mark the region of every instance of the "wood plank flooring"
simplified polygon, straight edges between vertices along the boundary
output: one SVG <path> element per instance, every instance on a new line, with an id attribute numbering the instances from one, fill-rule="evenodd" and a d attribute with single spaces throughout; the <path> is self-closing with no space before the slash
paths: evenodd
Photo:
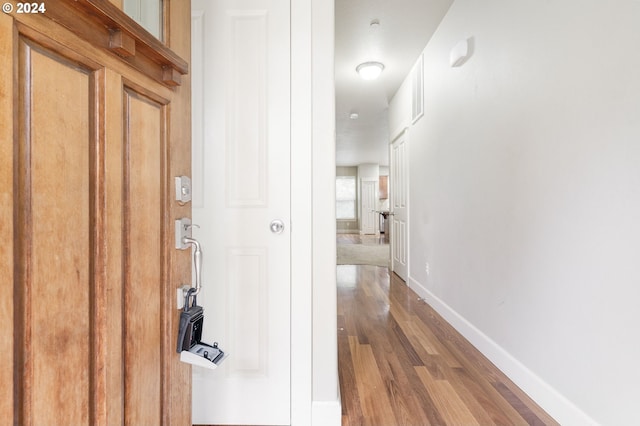
<path id="1" fill-rule="evenodd" d="M 387 267 L 340 265 L 338 269 L 338 327 L 339 369 L 343 416 L 342 426 L 369 425 L 381 426 L 410 425 L 557 425 L 555 421 L 549 416 L 412 291 L 395 274 L 389 275 Z M 344 240 L 340 243 L 358 243 Z"/>

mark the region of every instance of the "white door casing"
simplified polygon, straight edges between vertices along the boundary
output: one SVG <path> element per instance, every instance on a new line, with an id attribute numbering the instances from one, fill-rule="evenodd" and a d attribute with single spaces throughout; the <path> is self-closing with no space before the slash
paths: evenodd
<path id="1" fill-rule="evenodd" d="M 290 3 L 271 0 L 252 0 L 240 2 L 227 0 L 213 2 L 194 0 L 192 6 L 198 18 L 193 41 L 193 56 L 201 54 L 202 73 L 194 72 L 194 119 L 198 117 L 198 101 L 202 106 L 201 129 L 194 128 L 194 223 L 201 225 L 193 234 L 202 241 L 204 254 L 203 289 L 197 299 L 205 310 L 203 341 L 210 343 L 216 341 L 230 356 L 215 370 L 193 369 L 193 422 L 211 424 L 290 424 L 290 255 L 290 32 Z M 277 219 L 285 223 L 282 233 L 271 232 L 270 222 Z M 198 131 L 202 131 L 202 145 L 197 140 Z M 194 68 L 200 62 L 194 56 Z"/>
<path id="2" fill-rule="evenodd" d="M 390 177 L 391 213 L 390 217 L 392 221 L 390 229 L 391 235 L 392 270 L 406 282 L 408 277 L 408 252 L 409 242 L 408 221 L 409 187 L 407 130 L 405 131 L 391 144 L 390 153 Z"/>
<path id="3" fill-rule="evenodd" d="M 361 180 L 361 234 L 376 234 L 377 230 L 377 219 L 378 215 L 375 211 L 376 207 L 378 189 L 377 188 L 377 181 L 369 180 Z"/>

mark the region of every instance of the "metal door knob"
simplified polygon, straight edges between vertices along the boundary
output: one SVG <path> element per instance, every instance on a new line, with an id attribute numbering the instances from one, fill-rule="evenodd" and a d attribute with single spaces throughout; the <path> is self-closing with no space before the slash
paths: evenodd
<path id="1" fill-rule="evenodd" d="M 279 234 L 283 232 L 285 226 L 283 221 L 278 219 L 271 221 L 270 226 L 271 232 L 276 233 L 274 234 Z"/>

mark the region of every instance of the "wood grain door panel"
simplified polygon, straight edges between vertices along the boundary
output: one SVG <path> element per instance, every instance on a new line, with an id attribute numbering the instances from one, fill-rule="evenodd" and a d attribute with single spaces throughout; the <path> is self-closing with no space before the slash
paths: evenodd
<path id="1" fill-rule="evenodd" d="M 90 136 L 92 126 L 89 113 L 92 102 L 92 73 L 24 40 L 20 40 L 18 73 L 19 89 L 19 128 L 16 185 L 16 231 L 17 277 L 15 313 L 16 355 L 24 382 L 17 390 L 23 402 L 23 418 L 27 424 L 33 419 L 46 419 L 57 424 L 72 422 L 86 424 L 90 422 L 89 399 L 91 392 L 92 332 L 91 301 L 92 291 L 90 246 L 95 237 L 90 230 L 93 213 L 89 200 L 95 182 L 90 169 Z M 75 386 L 60 386 L 62 380 L 73 382 Z"/>
<path id="2" fill-rule="evenodd" d="M 0 337 L 8 354 L 0 370 L 0 423 L 19 424 L 191 424 L 190 368 L 180 362 L 175 347 L 179 312 L 174 305 L 176 289 L 190 279 L 190 256 L 173 248 L 172 218 L 190 216 L 190 206 L 172 202 L 170 183 L 175 175 L 190 174 L 190 84 L 188 75 L 182 76 L 182 86 L 169 85 L 144 72 L 73 29 L 73 12 L 85 20 L 88 6 L 102 4 L 101 0 L 53 0 L 46 5 L 52 16 L 65 18 L 64 26 L 46 16 L 0 16 L 0 227 L 8 241 L 0 246 Z M 168 5 L 177 22 L 187 22 L 183 29 L 172 32 L 183 50 L 188 52 L 189 6 Z"/>
<path id="3" fill-rule="evenodd" d="M 124 356 L 125 408 L 128 424 L 160 424 L 162 397 L 162 354 L 171 349 L 163 337 L 163 302 L 171 300 L 163 290 L 167 277 L 164 265 L 164 235 L 163 211 L 166 202 L 162 183 L 166 180 L 164 163 L 165 142 L 165 106 L 143 96 L 126 87 L 123 94 L 124 144 L 125 148 L 124 171 L 125 183 L 124 206 L 125 217 L 124 238 L 125 277 L 124 288 Z"/>

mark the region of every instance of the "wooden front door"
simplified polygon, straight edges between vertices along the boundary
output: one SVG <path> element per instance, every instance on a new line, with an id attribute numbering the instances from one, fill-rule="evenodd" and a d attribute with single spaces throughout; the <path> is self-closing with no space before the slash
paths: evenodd
<path id="1" fill-rule="evenodd" d="M 189 56 L 189 6 L 165 6 L 169 17 L 167 45 L 157 42 L 112 4 L 102 0 L 46 1 L 46 9 L 33 14 L 4 13 L 0 17 L 0 227 L 4 240 L 0 247 L 0 337 L 4 354 L 0 376 L 0 415 L 3 422 L 18 424 L 190 424 L 190 368 L 180 363 L 175 350 L 178 314 L 175 305 L 176 288 L 190 280 L 190 254 L 173 249 L 173 218 L 190 216 L 190 205 L 178 205 L 171 196 L 173 176 L 190 174 L 190 117 L 187 63 L 177 55 Z"/>

